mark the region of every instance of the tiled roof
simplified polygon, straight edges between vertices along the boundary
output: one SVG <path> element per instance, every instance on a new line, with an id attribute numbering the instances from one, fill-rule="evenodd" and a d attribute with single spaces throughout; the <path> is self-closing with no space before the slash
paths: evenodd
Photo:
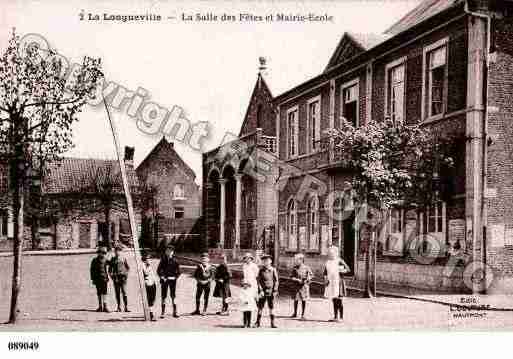
<path id="1" fill-rule="evenodd" d="M 347 32 L 346 34 L 350 37 L 364 49 L 364 50 L 368 50 L 391 37 L 390 35 L 384 34 L 374 34 L 370 33 L 370 34 L 357 33 Z"/>
<path id="2" fill-rule="evenodd" d="M 119 179 L 119 193 L 123 193 L 119 164 L 117 160 L 86 159 L 82 158 L 63 158 L 62 160 L 49 164 L 46 168 L 46 172 L 43 183 L 43 192 L 50 194 L 67 193 L 75 193 L 85 191 L 86 186 L 90 185 L 93 177 L 99 174 L 104 174 L 108 173 L 118 181 Z M 130 188 L 138 187 L 139 183 L 133 166 L 126 166 Z"/>
<path id="3" fill-rule="evenodd" d="M 424 0 L 416 7 L 388 29 L 384 33 L 390 35 L 395 35 L 408 29 L 441 12 L 461 4 L 465 0 Z"/>

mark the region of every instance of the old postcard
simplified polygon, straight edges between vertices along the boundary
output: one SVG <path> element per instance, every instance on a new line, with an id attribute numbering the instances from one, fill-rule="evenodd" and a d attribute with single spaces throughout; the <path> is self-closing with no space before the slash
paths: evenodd
<path id="1" fill-rule="evenodd" d="M 513 0 L 300 1 L 39 1 L 3 0 L 0 11 L 0 332 L 83 331 L 123 331 L 282 332 L 511 330 L 513 326 Z M 9 340 L 8 351 L 38 351 L 39 341 Z"/>

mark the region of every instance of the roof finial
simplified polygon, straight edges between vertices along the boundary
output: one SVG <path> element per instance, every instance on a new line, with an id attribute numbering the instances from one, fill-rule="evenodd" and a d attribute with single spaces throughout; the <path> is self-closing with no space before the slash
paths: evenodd
<path id="1" fill-rule="evenodd" d="M 267 59 L 265 57 L 261 56 L 259 58 L 259 64 L 260 64 L 259 68 L 259 72 L 262 73 L 267 70 L 267 65 L 266 67 Z"/>

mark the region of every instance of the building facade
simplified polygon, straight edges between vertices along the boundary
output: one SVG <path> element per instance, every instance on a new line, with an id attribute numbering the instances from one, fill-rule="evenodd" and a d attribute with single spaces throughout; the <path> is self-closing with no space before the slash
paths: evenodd
<path id="1" fill-rule="evenodd" d="M 198 228 L 201 215 L 201 190 L 195 181 L 196 175 L 177 153 L 172 142 L 168 142 L 164 136 L 137 167 L 136 172 L 140 182 L 143 186 L 147 198 L 143 207 L 145 241 L 150 246 L 163 240 L 170 241 L 179 236 L 184 237 L 194 236 L 186 239 L 198 241 L 201 229 Z"/>
<path id="2" fill-rule="evenodd" d="M 120 243 L 131 247 L 133 243 L 121 178 L 118 160 L 109 160 L 74 158 L 63 158 L 62 160 L 47 165 L 42 180 L 34 180 L 25 209 L 25 220 L 23 249 L 28 250 L 94 249 L 100 244 L 105 244 L 107 239 L 112 243 Z M 3 192 L 1 213 L 2 233 L 0 237 L 0 251 L 11 251 L 13 247 L 13 235 L 12 208 L 6 186 Z M 124 160 L 131 193 L 134 198 L 136 227 L 140 229 L 141 219 L 141 211 L 138 206 L 138 199 L 140 185 L 133 166 L 133 148 L 126 147 Z"/>
<path id="3" fill-rule="evenodd" d="M 206 238 L 209 248 L 233 250 L 235 256 L 239 254 L 239 250 L 264 250 L 273 254 L 275 233 L 276 207 L 276 194 L 273 188 L 276 172 L 265 176 L 261 174 L 255 160 L 261 151 L 274 157 L 276 152 L 276 144 L 275 111 L 272 104 L 273 98 L 261 69 L 252 93 L 239 135 L 227 141 L 223 145 L 203 154 L 203 202 Z"/>
<path id="4" fill-rule="evenodd" d="M 359 234 L 358 213 L 341 214 L 343 200 L 336 195 L 344 192 L 352 177 L 330 140 L 323 139 L 326 129 L 339 127 L 342 116 L 357 126 L 387 118 L 407 124 L 420 124 L 453 139 L 455 166 L 442 180 L 443 193 L 439 201 L 421 209 L 396 208 L 388 214 L 386 226 L 379 236 L 376 271 L 377 283 L 439 291 L 466 292 L 476 289 L 471 278 L 482 269 L 492 271 L 486 278 L 494 279 L 488 291 L 504 291 L 513 271 L 513 218 L 512 184 L 509 177 L 513 166 L 511 140 L 513 134 L 511 125 L 512 65 L 513 14 L 511 4 L 503 1 L 426 0 L 381 35 L 344 34 L 324 72 L 275 98 L 277 144 L 279 160 L 300 169 L 300 173 L 279 175 L 287 181 L 279 193 L 276 232 L 279 239 L 279 265 L 284 268 L 291 267 L 294 253 L 306 252 L 307 261 L 319 274 L 329 245 L 338 245 L 342 256 L 353 270 L 349 277 L 356 287 L 365 279 L 365 262 Z M 419 259 L 411 249 L 411 238 L 423 232 L 437 241 L 440 250 Z M 298 197 L 298 192 L 308 175 L 326 186 L 325 191 L 314 190 Z"/>

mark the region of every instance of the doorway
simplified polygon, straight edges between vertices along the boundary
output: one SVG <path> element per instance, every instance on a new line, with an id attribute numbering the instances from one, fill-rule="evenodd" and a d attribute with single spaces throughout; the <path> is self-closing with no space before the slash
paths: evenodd
<path id="1" fill-rule="evenodd" d="M 341 249 L 341 256 L 350 268 L 350 272 L 345 275 L 349 276 L 354 276 L 356 263 L 355 258 L 355 245 L 356 241 L 355 232 L 355 214 L 353 210 L 351 214 L 343 222 L 343 245 Z"/>

